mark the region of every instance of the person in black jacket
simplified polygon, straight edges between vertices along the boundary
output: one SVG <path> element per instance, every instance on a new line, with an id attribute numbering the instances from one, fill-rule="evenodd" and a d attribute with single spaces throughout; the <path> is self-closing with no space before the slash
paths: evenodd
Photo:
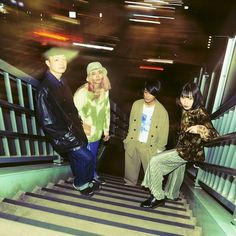
<path id="1" fill-rule="evenodd" d="M 73 185 L 75 189 L 79 190 L 81 194 L 92 196 L 95 190 L 99 189 L 99 183 L 93 181 L 93 176 L 95 168 L 93 160 L 93 155 L 87 148 L 87 139 L 83 129 L 82 122 L 74 105 L 71 91 L 66 82 L 62 77 L 63 73 L 66 71 L 67 65 L 67 54 L 69 50 L 58 48 L 54 48 L 45 53 L 46 60 L 45 62 L 48 67 L 48 71 L 45 73 L 44 78 L 37 89 L 36 102 L 36 109 L 39 122 L 44 132 L 52 146 L 60 155 L 67 156 L 70 162 L 71 169 L 74 176 L 74 180 Z"/>

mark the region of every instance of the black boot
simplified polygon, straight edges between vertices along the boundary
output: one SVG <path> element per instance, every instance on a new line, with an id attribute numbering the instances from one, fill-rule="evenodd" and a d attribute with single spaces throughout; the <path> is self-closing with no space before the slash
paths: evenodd
<path id="1" fill-rule="evenodd" d="M 164 199 L 158 200 L 157 200 L 152 194 L 149 198 L 140 204 L 140 207 L 147 208 L 155 208 L 160 206 L 164 206 L 165 202 L 165 201 Z"/>

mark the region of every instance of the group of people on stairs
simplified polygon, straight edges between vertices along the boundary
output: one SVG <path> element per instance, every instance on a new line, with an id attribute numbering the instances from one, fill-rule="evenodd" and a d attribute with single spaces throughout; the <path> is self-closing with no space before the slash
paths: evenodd
<path id="1" fill-rule="evenodd" d="M 169 130 L 169 118 L 167 110 L 157 99 L 162 84 L 158 81 L 146 81 L 143 90 L 143 98 L 134 102 L 131 109 L 127 136 L 124 140 L 125 160 L 124 180 L 126 186 L 136 186 L 141 166 L 145 174 L 141 185 L 149 191 L 151 197 L 140 203 L 140 207 L 153 208 L 164 205 L 166 199 L 175 200 L 179 198 L 179 193 L 184 177 L 186 163 L 204 161 L 204 143 L 218 136 L 217 132 L 213 126 L 209 115 L 204 106 L 202 95 L 197 85 L 191 81 L 183 86 L 176 103 L 182 110 L 180 126 L 175 148 L 165 151 L 168 140 Z M 53 48 L 44 54 L 46 64 L 48 68 L 37 90 L 36 99 L 36 108 L 38 120 L 44 132 L 54 149 L 61 155 L 68 158 L 74 178 L 73 185 L 82 195 L 91 196 L 105 184 L 105 180 L 100 177 L 96 168 L 96 162 L 99 145 L 101 140 L 108 141 L 110 137 L 109 131 L 110 125 L 110 109 L 109 92 L 111 88 L 107 70 L 100 62 L 92 62 L 87 65 L 87 81 L 72 94 L 68 84 L 63 75 L 67 68 L 67 64 L 75 55 L 72 50 L 61 48 Z M 168 176 L 167 181 L 163 187 L 164 176 Z"/>

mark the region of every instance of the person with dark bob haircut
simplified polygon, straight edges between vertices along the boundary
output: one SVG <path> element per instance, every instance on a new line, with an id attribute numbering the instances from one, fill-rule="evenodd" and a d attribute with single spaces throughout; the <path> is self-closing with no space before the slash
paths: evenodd
<path id="1" fill-rule="evenodd" d="M 129 123 L 129 127 L 128 134 L 124 141 L 125 155 L 125 174 L 124 178 L 126 185 L 135 186 L 137 183 L 141 165 L 142 164 L 143 169 L 145 173 L 149 161 L 151 157 L 164 150 L 168 140 L 169 124 L 169 119 L 168 114 L 166 110 L 162 104 L 157 100 L 157 97 L 161 87 L 161 83 L 158 81 L 150 81 L 146 82 L 142 90 L 143 92 L 143 99 L 138 100 L 134 102 L 131 110 Z"/>
<path id="2" fill-rule="evenodd" d="M 152 157 L 147 168 L 142 185 L 150 190 L 151 196 L 139 205 L 142 207 L 147 208 L 153 208 L 164 205 L 165 201 L 165 198 L 175 200 L 179 198 L 179 191 L 183 181 L 186 162 L 197 162 L 204 161 L 204 143 L 218 136 L 217 132 L 214 128 L 211 122 L 210 117 L 203 105 L 203 99 L 200 91 L 198 87 L 195 83 L 186 83 L 183 87 L 178 99 L 177 98 L 177 103 L 182 109 L 182 114 L 179 135 L 177 139 L 177 144 L 175 148 L 170 150 L 165 151 Z M 162 187 L 164 175 L 168 175 L 168 176 L 164 191 Z"/>

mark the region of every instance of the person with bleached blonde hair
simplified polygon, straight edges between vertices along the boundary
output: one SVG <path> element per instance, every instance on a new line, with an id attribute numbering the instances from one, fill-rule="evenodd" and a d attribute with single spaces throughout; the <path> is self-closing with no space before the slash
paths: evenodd
<path id="1" fill-rule="evenodd" d="M 88 82 L 78 88 L 74 95 L 74 103 L 83 122 L 83 127 L 88 140 L 88 146 L 89 150 L 93 153 L 94 157 L 94 162 L 96 165 L 96 161 L 99 144 L 102 137 L 104 141 L 109 141 L 110 115 L 110 110 L 109 91 L 111 88 L 110 82 L 107 76 L 107 71 L 100 62 L 90 62 L 87 67 L 87 76 L 86 81 Z M 99 181 L 99 178 L 95 169 L 94 176 L 94 180 Z M 103 180 L 99 182 L 106 183 Z"/>

